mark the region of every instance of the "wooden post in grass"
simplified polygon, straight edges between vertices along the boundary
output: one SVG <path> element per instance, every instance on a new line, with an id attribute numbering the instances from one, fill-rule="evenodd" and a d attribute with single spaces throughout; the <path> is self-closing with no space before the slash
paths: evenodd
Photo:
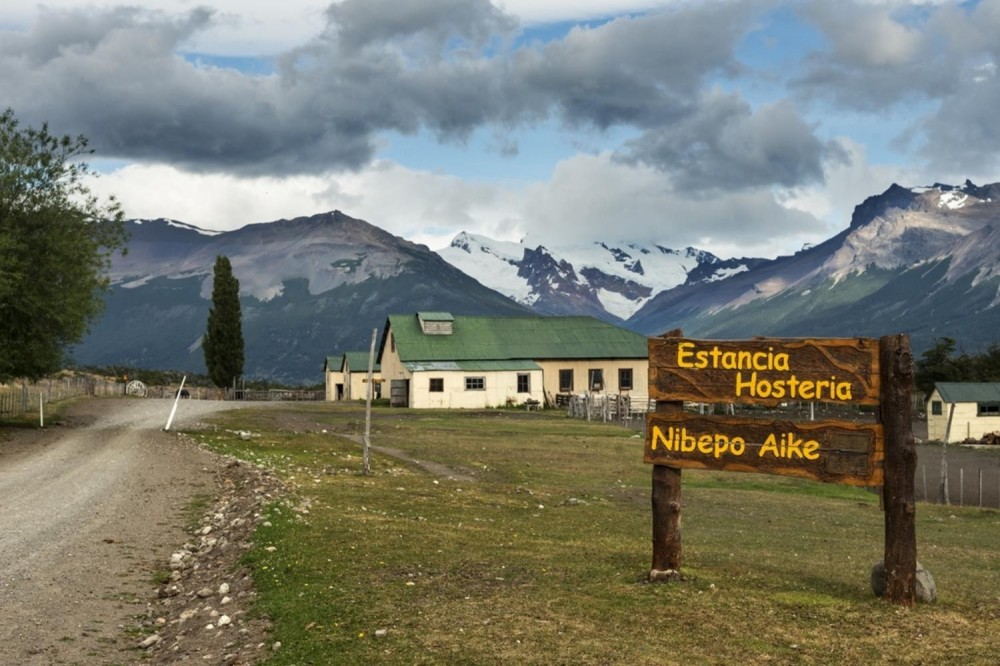
<path id="1" fill-rule="evenodd" d="M 880 340 L 880 358 L 881 386 L 880 419 L 884 430 L 885 452 L 883 496 L 884 500 L 885 538 L 884 560 L 886 575 L 885 600 L 911 607 L 916 599 L 915 484 L 916 453 L 911 428 L 911 394 L 914 382 L 914 368 L 908 337 L 904 335 L 883 336 Z"/>
<path id="2" fill-rule="evenodd" d="M 667 580 L 680 577 L 681 543 L 681 469 L 663 465 L 653 465 L 651 501 L 652 505 L 652 564 L 649 576 L 651 580 Z M 674 414 L 683 412 L 683 401 L 656 401 L 656 413 Z M 682 337 L 683 333 L 679 328 L 666 333 L 663 337 Z"/>
<path id="3" fill-rule="evenodd" d="M 366 418 L 364 435 L 363 440 L 363 472 L 366 476 L 371 474 L 370 459 L 371 455 L 370 450 L 371 446 L 370 441 L 371 419 L 371 405 L 374 388 L 373 375 L 373 371 L 377 333 L 377 328 L 372 331 L 368 369 L 366 384 L 367 388 L 366 393 Z"/>

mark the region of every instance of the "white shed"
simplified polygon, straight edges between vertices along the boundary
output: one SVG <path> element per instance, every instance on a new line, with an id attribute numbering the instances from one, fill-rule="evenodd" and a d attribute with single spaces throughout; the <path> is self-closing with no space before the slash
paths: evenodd
<path id="1" fill-rule="evenodd" d="M 939 382 L 929 396 L 926 405 L 928 432 L 928 439 L 946 442 L 959 442 L 969 438 L 980 439 L 987 433 L 1000 432 L 1000 383 L 961 383 Z"/>

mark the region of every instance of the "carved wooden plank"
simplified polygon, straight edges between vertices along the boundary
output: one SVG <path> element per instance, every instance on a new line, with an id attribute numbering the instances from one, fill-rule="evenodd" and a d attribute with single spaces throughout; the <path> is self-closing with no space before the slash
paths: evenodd
<path id="1" fill-rule="evenodd" d="M 679 337 L 662 337 L 649 340 L 650 365 L 649 387 L 651 399 L 774 405 L 789 401 L 819 401 L 874 405 L 879 403 L 879 363 L 878 340 L 865 338 L 827 339 L 762 339 L 731 341 L 692 340 Z"/>
<path id="2" fill-rule="evenodd" d="M 681 468 L 710 469 L 778 474 L 856 486 L 877 486 L 883 484 L 883 429 L 879 424 L 836 421 L 801 422 L 657 412 L 648 414 L 644 462 Z"/>

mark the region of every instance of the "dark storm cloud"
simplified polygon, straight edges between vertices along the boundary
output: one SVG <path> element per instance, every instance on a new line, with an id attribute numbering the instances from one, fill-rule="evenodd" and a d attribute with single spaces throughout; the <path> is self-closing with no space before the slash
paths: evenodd
<path id="1" fill-rule="evenodd" d="M 457 37 L 475 47 L 486 45 L 498 36 L 512 34 L 517 28 L 517 21 L 492 6 L 488 0 L 410 0 L 403 2 L 396 0 L 364 0 L 331 5 L 327 12 L 330 19 L 328 35 L 336 38 L 344 51 L 354 52 L 366 47 L 376 47 L 402 39 L 420 42 L 421 49 L 430 46 L 439 52 L 446 47 L 447 43 Z"/>
<path id="2" fill-rule="evenodd" d="M 695 112 L 669 127 L 651 129 L 636 140 L 629 142 L 620 155 L 621 159 L 644 162 L 672 174 L 678 187 L 700 189 L 709 186 L 728 189 L 763 186 L 775 184 L 789 187 L 805 183 L 823 182 L 824 163 L 830 160 L 847 163 L 847 153 L 834 142 L 821 142 L 789 102 L 781 102 L 752 111 L 748 104 L 734 96 L 717 92 L 707 95 Z"/>
<path id="3" fill-rule="evenodd" d="M 624 125 L 642 130 L 643 137 L 624 148 L 621 155 L 671 173 L 687 188 L 752 187 L 769 184 L 793 185 L 821 180 L 823 161 L 838 155 L 836 147 L 820 141 L 792 105 L 781 103 L 753 111 L 739 96 L 704 92 L 716 76 L 736 76 L 743 70 L 733 51 L 765 4 L 757 1 L 685 4 L 674 10 L 617 19 L 592 28 L 574 28 L 562 40 L 515 46 L 515 22 L 485 0 L 349 0 L 329 7 L 327 27 L 317 39 L 276 57 L 275 74 L 262 76 L 201 64 L 181 57 L 186 43 L 215 19 L 209 11 L 197 9 L 180 18 L 135 10 L 43 12 L 30 33 L 6 33 L 0 44 L 0 84 L 5 100 L 26 123 L 50 122 L 56 129 L 86 134 L 103 156 L 168 162 L 194 170 L 224 170 L 245 174 L 311 173 L 364 167 L 373 157 L 380 134 L 390 130 L 409 135 L 426 129 L 445 140 L 462 140 L 478 128 L 512 129 L 556 117 L 571 126 L 603 129 Z M 507 142 L 505 152 L 515 154 L 518 147 Z"/>
<path id="4" fill-rule="evenodd" d="M 813 1 L 800 6 L 799 10 L 802 16 L 822 31 L 828 46 L 806 58 L 803 73 L 792 78 L 792 85 L 805 95 L 833 99 L 839 106 L 864 111 L 877 111 L 900 101 L 952 94 L 955 89 L 954 72 L 957 60 L 948 49 L 941 49 L 926 29 L 926 18 L 912 10 L 908 13 L 885 6 L 847 1 L 835 3 Z"/>
<path id="5" fill-rule="evenodd" d="M 560 111 L 565 119 L 574 123 L 591 123 L 603 129 L 621 123 L 651 128 L 692 113 L 699 90 L 709 76 L 736 73 L 741 69 L 733 54 L 734 45 L 742 36 L 752 14 L 753 4 L 710 3 L 652 15 L 618 19 L 594 29 L 575 28 L 561 41 L 552 43 L 537 51 L 525 51 L 513 59 L 511 68 L 513 83 L 527 97 L 548 96 L 547 101 Z"/>
<path id="6" fill-rule="evenodd" d="M 829 3 L 818 0 L 799 6 L 802 15 L 822 31 L 828 46 L 806 59 L 803 72 L 792 79 L 792 87 L 805 99 L 833 101 L 838 107 L 880 115 L 897 110 L 918 111 L 911 125 L 900 127 L 896 146 L 916 149 L 930 170 L 958 173 L 975 169 L 995 169 L 1000 167 L 1000 139 L 995 110 L 1000 99 L 1000 79 L 996 76 L 1000 55 L 1000 0 L 986 0 L 976 3 L 923 7 L 884 6 L 858 2 Z"/>

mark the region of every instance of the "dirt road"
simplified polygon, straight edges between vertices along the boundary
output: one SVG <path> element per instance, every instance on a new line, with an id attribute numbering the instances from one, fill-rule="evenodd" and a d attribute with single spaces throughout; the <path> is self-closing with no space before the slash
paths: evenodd
<path id="1" fill-rule="evenodd" d="M 136 617 L 152 614 L 153 572 L 166 569 L 168 556 L 189 538 L 184 530 L 186 509 L 194 498 L 216 496 L 220 472 L 227 462 L 163 430 L 173 402 L 166 400 L 130 400 L 96 399 L 71 405 L 58 423 L 41 430 L 21 429 L 0 434 L 0 664 L 123 664 L 141 661 L 136 645 L 141 637 L 127 634 L 124 629 L 136 626 Z M 207 413 L 241 406 L 237 403 L 181 401 L 172 429 L 188 426 Z"/>

